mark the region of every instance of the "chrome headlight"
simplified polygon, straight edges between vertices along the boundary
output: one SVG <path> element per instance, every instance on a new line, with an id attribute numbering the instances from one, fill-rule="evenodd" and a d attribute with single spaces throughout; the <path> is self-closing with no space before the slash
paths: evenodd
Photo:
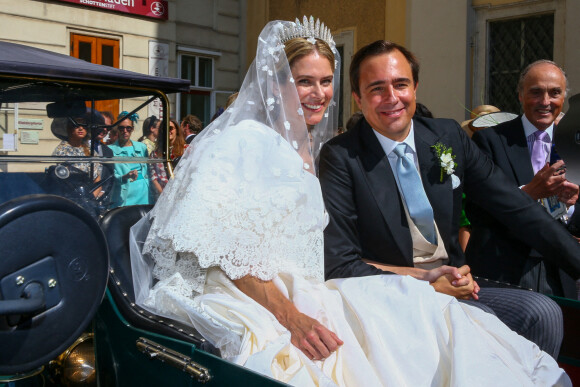
<path id="1" fill-rule="evenodd" d="M 80 337 L 62 354 L 55 360 L 50 362 L 50 367 L 51 373 L 55 380 L 61 385 L 69 387 L 78 386 L 88 386 L 92 385 L 96 386 L 96 375 L 94 345 L 92 333 L 85 333 Z"/>

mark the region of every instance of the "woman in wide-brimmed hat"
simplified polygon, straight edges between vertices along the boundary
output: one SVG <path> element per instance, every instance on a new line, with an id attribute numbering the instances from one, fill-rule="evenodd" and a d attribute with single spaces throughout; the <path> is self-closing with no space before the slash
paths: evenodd
<path id="1" fill-rule="evenodd" d="M 98 112 L 88 109 L 84 115 L 76 117 L 56 118 L 51 125 L 51 132 L 58 138 L 62 140 L 57 146 L 51 155 L 55 156 L 82 157 L 90 156 L 90 151 L 88 131 L 89 124 L 104 125 L 104 119 Z M 95 182 L 100 181 L 102 172 L 102 165 L 98 163 L 94 163 L 91 170 L 91 163 L 85 162 L 74 162 L 69 164 L 74 168 L 88 175 L 90 181 Z M 96 198 L 100 194 L 100 190 L 98 189 L 93 192 Z"/>

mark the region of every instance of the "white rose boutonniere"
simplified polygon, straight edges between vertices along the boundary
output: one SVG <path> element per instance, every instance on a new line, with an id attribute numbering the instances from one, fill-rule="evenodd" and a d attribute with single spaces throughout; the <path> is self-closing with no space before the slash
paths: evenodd
<path id="1" fill-rule="evenodd" d="M 452 154 L 452 148 L 439 142 L 432 146 L 433 150 L 434 149 L 440 164 L 441 171 L 440 172 L 440 182 L 443 182 L 444 175 L 452 175 L 455 170 L 457 164 L 454 160 L 456 156 Z"/>

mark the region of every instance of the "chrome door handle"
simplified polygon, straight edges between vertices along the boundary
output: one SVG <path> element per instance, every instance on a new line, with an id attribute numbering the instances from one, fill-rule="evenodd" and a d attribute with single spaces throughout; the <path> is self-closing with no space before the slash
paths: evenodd
<path id="1" fill-rule="evenodd" d="M 151 359 L 156 359 L 181 370 L 184 371 L 201 383 L 206 383 L 212 379 L 209 369 L 195 362 L 188 357 L 178 352 L 142 337 L 140 337 L 136 342 L 137 349 L 146 355 Z"/>

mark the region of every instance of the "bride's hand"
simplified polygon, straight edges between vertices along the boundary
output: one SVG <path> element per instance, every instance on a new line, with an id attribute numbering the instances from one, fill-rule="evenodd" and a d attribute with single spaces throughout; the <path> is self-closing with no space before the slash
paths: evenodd
<path id="1" fill-rule="evenodd" d="M 322 360 L 326 358 L 340 346 L 344 343 L 338 338 L 336 334 L 328 329 L 317 321 L 302 313 L 298 312 L 287 318 L 283 325 L 290 331 L 292 344 L 298 348 L 312 360 Z"/>
<path id="2" fill-rule="evenodd" d="M 270 311 L 283 326 L 290 331 L 292 344 L 298 348 L 312 360 L 320 360 L 326 358 L 340 346 L 344 343 L 339 339 L 335 333 L 329 330 L 316 320 L 300 312 L 292 302 L 282 294 L 272 281 L 263 281 L 251 276 L 246 276 L 239 279 L 233 280 L 234 284 L 244 293 L 256 301 Z"/>

